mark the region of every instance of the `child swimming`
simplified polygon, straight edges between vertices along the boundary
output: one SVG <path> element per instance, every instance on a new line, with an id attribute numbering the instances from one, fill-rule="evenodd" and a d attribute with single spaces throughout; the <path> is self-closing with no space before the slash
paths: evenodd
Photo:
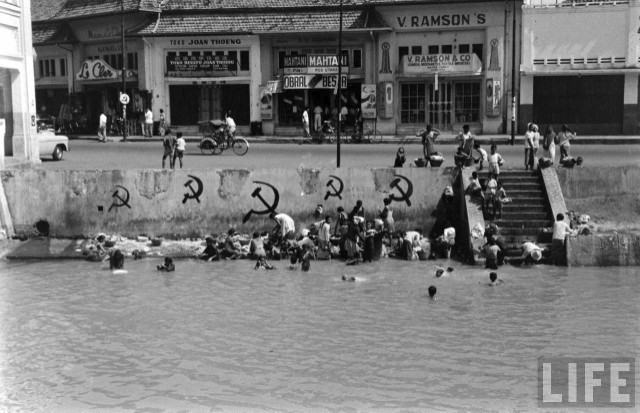
<path id="1" fill-rule="evenodd" d="M 156 270 L 160 271 L 171 272 L 175 270 L 175 266 L 171 257 L 165 257 L 164 264 L 158 265 Z"/>

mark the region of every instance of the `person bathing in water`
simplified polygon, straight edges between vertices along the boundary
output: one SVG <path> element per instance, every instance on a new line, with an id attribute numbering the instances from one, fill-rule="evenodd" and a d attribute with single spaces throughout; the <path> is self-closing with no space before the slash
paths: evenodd
<path id="1" fill-rule="evenodd" d="M 171 272 L 175 270 L 175 266 L 171 257 L 165 257 L 164 264 L 158 265 L 156 270 L 160 271 Z"/>
<path id="2" fill-rule="evenodd" d="M 115 270 L 123 270 L 124 268 L 124 256 L 120 249 L 115 249 L 111 254 L 109 258 L 110 268 L 112 271 Z"/>
<path id="3" fill-rule="evenodd" d="M 266 251 L 265 251 L 263 238 L 261 236 L 258 232 L 254 232 L 252 240 L 250 242 L 250 253 L 252 258 L 257 260 L 254 269 L 263 268 L 269 270 L 275 269 L 275 267 L 268 264 L 266 260 Z"/>

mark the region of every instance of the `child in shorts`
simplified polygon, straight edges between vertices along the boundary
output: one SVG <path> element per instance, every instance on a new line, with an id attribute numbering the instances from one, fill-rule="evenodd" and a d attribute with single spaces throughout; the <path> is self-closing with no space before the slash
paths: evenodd
<path id="1" fill-rule="evenodd" d="M 177 132 L 176 137 L 176 145 L 175 152 L 173 160 L 173 164 L 172 168 L 175 166 L 176 158 L 179 159 L 180 166 L 181 170 L 183 166 L 183 158 L 186 147 L 186 142 L 183 136 L 182 132 Z"/>

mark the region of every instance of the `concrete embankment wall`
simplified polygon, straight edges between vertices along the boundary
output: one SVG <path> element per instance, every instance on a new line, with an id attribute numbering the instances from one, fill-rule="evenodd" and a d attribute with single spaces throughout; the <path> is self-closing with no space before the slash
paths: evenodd
<path id="1" fill-rule="evenodd" d="M 574 205 L 583 203 L 587 206 L 589 198 L 600 198 L 604 197 L 614 199 L 624 196 L 638 196 L 640 192 L 640 167 L 632 166 L 613 166 L 609 167 L 590 168 L 558 169 L 558 176 L 565 199 L 572 201 Z M 640 266 L 640 234 L 634 231 L 628 232 L 619 231 L 615 233 L 596 233 L 591 235 L 567 238 L 567 260 L 569 266 Z M 589 214 L 590 210 L 581 208 L 580 212 Z"/>
<path id="2" fill-rule="evenodd" d="M 274 224 L 265 212 L 278 199 L 276 210 L 293 216 L 297 227 L 316 221 L 313 214 L 317 204 L 323 204 L 325 212 L 335 216 L 336 207 L 343 206 L 348 213 L 359 199 L 363 201 L 368 219 L 376 218 L 384 197 L 391 196 L 397 199 L 392 205 L 397 228 L 422 228 L 428 232 L 435 221 L 432 215 L 445 187 L 452 184 L 456 173 L 453 168 L 355 169 L 274 169 L 265 170 L 212 170 L 208 171 L 168 170 L 107 170 L 84 171 L 6 170 L 0 172 L 13 225 L 17 233 L 31 231 L 35 222 L 42 219 L 49 223 L 53 235 L 61 237 L 89 236 L 100 232 L 120 234 L 129 237 L 141 234 L 178 238 L 225 232 L 230 226 L 244 232 L 272 229 Z M 341 197 L 328 195 L 339 191 L 342 184 Z M 408 192 L 412 192 L 407 202 L 401 198 Z M 242 220 L 253 210 L 248 219 L 243 225 Z"/>

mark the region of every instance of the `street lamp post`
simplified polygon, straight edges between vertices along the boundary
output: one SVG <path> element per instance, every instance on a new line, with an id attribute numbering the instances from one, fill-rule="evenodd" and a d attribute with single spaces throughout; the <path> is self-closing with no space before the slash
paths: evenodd
<path id="1" fill-rule="evenodd" d="M 512 104 L 511 125 L 511 140 L 510 144 L 513 146 L 515 143 L 516 115 L 516 96 L 515 92 L 516 84 L 516 0 L 513 0 L 512 32 L 512 54 L 511 83 Z"/>
<path id="2" fill-rule="evenodd" d="M 342 46 L 342 35 L 343 15 L 343 11 L 342 7 L 344 1 L 340 0 L 339 7 L 339 24 L 338 47 L 338 51 L 337 55 L 338 61 L 338 72 L 337 87 L 338 105 L 337 109 L 338 115 L 336 137 L 337 135 L 337 168 L 340 168 L 341 154 L 340 150 L 341 148 L 341 81 L 341 76 L 342 66 L 341 62 L 342 52 L 341 54 Z"/>
<path id="3" fill-rule="evenodd" d="M 126 61 L 125 38 L 124 11 L 124 0 L 121 0 L 121 29 L 122 51 L 122 95 L 126 94 Z M 126 109 L 127 105 L 124 103 L 122 103 L 122 140 L 123 142 L 127 140 L 126 115 Z"/>

